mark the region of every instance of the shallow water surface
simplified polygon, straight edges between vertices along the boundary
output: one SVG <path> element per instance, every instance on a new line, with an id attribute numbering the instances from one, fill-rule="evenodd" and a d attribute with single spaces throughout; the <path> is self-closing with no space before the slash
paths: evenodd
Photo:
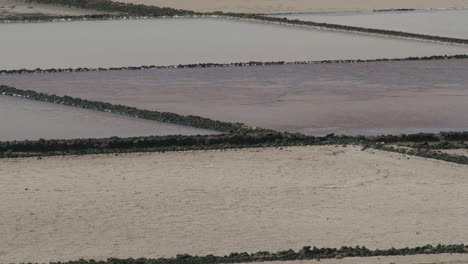
<path id="1" fill-rule="evenodd" d="M 138 107 L 147 109 L 198 115 L 224 121 L 234 121 L 282 131 L 299 132 L 314 135 L 321 135 L 329 133 L 352 134 L 394 134 L 420 132 L 434 132 L 452 130 L 468 130 L 468 60 L 379 62 L 365 63 L 265 66 L 253 67 L 122 71 L 4 75 L 0 75 L 0 83 L 41 92 L 72 96 Z"/>
<path id="2" fill-rule="evenodd" d="M 392 30 L 429 35 L 468 39 L 468 9 L 453 9 L 449 10 L 423 10 L 399 12 L 354 12 L 311 14 L 287 14 L 273 15 L 277 17 L 285 17 L 292 20 L 296 19 L 300 20 L 355 26 L 378 29 Z"/>
<path id="3" fill-rule="evenodd" d="M 446 45 L 420 41 L 391 38 L 368 35 L 258 22 L 210 18 L 179 18 L 174 19 L 121 20 L 115 21 L 90 21 L 20 24 L 0 24 L 1 43 L 0 56 L 0 69 L 14 69 L 100 67 L 188 64 L 193 63 L 223 63 L 257 61 L 290 61 L 344 59 L 368 59 L 436 55 L 468 54 L 468 47 Z"/>
<path id="4" fill-rule="evenodd" d="M 181 134 L 185 135 L 200 134 L 209 134 L 218 133 L 212 131 L 165 123 L 139 119 L 108 113 L 55 104 L 36 101 L 31 100 L 0 95 L 0 141 L 22 140 L 53 139 L 90 138 L 102 138 L 115 136 L 124 137 Z"/>

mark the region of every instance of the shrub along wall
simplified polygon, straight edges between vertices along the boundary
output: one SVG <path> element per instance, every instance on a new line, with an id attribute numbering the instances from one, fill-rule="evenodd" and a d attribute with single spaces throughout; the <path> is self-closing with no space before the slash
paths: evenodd
<path id="1" fill-rule="evenodd" d="M 56 15 L 58 16 L 50 15 L 31 15 L 9 16 L 3 17 L 0 21 L 0 23 L 21 23 L 42 22 L 49 22 L 64 21 L 99 20 L 103 20 L 126 19 L 136 19 L 144 17 L 130 16 L 126 15 L 108 14 L 96 14 L 94 15 L 81 15 L 77 16 L 63 15 Z"/>
<path id="2" fill-rule="evenodd" d="M 44 4 L 61 5 L 78 8 L 85 9 L 89 9 L 97 11 L 113 13 L 123 13 L 131 15 L 142 16 L 160 17 L 163 16 L 190 16 L 195 15 L 199 13 L 193 11 L 170 8 L 164 8 L 153 6 L 149 6 L 138 4 L 131 4 L 116 2 L 109 0 L 28 0 L 28 2 L 32 2 Z"/>
<path id="3" fill-rule="evenodd" d="M 352 257 L 392 256 L 401 256 L 423 254 L 436 254 L 451 253 L 468 254 L 468 246 L 461 244 L 459 245 L 440 245 L 434 246 L 428 245 L 420 247 L 395 249 L 395 248 L 384 250 L 370 250 L 365 247 L 352 247 L 330 248 L 304 247 L 297 252 L 291 249 L 274 253 L 263 251 L 251 254 L 245 253 L 234 253 L 224 256 L 216 256 L 212 255 L 202 256 L 193 256 L 186 254 L 182 254 L 178 255 L 174 258 L 169 258 L 149 259 L 145 258 L 133 259 L 123 259 L 111 258 L 106 261 L 84 260 L 66 262 L 50 263 L 53 264 L 102 264 L 108 263 L 117 264 L 210 264 L 233 263 L 244 263 L 270 261 L 310 260 L 331 259 L 337 258 Z"/>
<path id="4" fill-rule="evenodd" d="M 0 157 L 8 158 L 38 156 L 73 155 L 95 154 L 118 153 L 141 152 L 159 152 L 172 151 L 226 149 L 239 148 L 271 147 L 338 144 L 342 145 L 359 143 L 356 138 L 343 136 L 323 137 L 312 137 L 296 134 L 258 131 L 239 134 L 205 135 L 184 136 L 180 135 L 121 138 L 116 137 L 100 139 L 37 140 L 31 141 L 12 141 L 0 142 Z"/>
<path id="5" fill-rule="evenodd" d="M 459 141 L 468 141 L 468 132 L 441 132 L 436 134 L 432 133 L 405 134 L 401 135 L 385 135 L 373 137 L 366 137 L 366 141 L 367 140 L 374 142 L 396 143 L 405 142 L 436 142 Z"/>

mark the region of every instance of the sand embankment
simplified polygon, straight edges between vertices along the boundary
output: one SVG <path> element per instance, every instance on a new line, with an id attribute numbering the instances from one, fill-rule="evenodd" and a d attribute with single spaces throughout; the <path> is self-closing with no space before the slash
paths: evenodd
<path id="1" fill-rule="evenodd" d="M 298 249 L 305 245 L 331 247 L 363 245 L 370 248 L 402 247 L 441 243 L 465 243 L 468 236 L 467 209 L 468 167 L 437 161 L 372 150 L 362 151 L 357 147 L 326 147 L 299 147 L 280 149 L 258 149 L 223 151 L 115 155 L 1 160 L 0 165 L 1 184 L 0 189 L 0 262 L 43 262 L 84 258 L 104 259 L 110 257 L 169 257 L 181 253 L 204 255 L 246 251 Z"/>
<path id="2" fill-rule="evenodd" d="M 360 11 L 409 8 L 416 9 L 447 8 L 468 8 L 468 0 L 367 0 L 274 0 L 114 0 L 116 1 L 130 3 L 151 5 L 199 11 L 214 11 L 270 14 L 275 13 L 300 13 L 323 12 Z"/>

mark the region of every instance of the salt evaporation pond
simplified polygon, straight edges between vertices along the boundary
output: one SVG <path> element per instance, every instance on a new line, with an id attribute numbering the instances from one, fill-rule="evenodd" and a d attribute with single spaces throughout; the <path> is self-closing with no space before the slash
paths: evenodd
<path id="1" fill-rule="evenodd" d="M 0 28 L 2 43 L 0 51 L 0 69 L 14 69 L 100 67 L 188 64 L 195 63 L 221 63 L 259 61 L 295 61 L 312 60 L 397 58 L 415 56 L 468 54 L 468 47 L 456 46 L 419 41 L 375 36 L 346 32 L 331 31 L 302 27 L 281 25 L 269 23 L 211 18 L 175 18 L 169 19 L 60 22 L 52 23 L 34 23 L 0 24 Z"/>
<path id="2" fill-rule="evenodd" d="M 61 95 L 66 95 L 138 107 L 146 109 L 199 115 L 219 120 L 240 122 L 281 131 L 299 132 L 314 135 L 323 135 L 328 133 L 369 135 L 468 130 L 468 60 L 377 62 L 365 63 L 294 65 L 221 68 L 176 69 L 154 70 L 28 74 L 0 75 L 0 82 L 20 88 Z"/>
<path id="3" fill-rule="evenodd" d="M 92 138 L 102 138 L 115 136 L 124 137 L 158 135 L 172 135 L 181 134 L 185 135 L 200 134 L 213 134 L 217 132 L 189 127 L 122 116 L 109 113 L 83 109 L 56 104 L 48 103 L 13 97 L 5 96 L 0 96 L 0 141 L 22 140 L 53 139 Z"/>
<path id="4" fill-rule="evenodd" d="M 292 20 L 296 19 L 300 20 L 363 27 L 369 28 L 391 30 L 430 35 L 458 38 L 464 39 L 468 39 L 468 9 L 451 9 L 449 10 L 424 10 L 397 12 L 353 12 L 331 13 L 301 14 L 285 14 L 273 15 L 276 17 L 284 17 Z"/>

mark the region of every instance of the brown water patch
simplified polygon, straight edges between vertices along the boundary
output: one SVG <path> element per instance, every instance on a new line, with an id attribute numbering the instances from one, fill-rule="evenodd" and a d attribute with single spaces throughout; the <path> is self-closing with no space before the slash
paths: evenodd
<path id="1" fill-rule="evenodd" d="M 158 135 L 170 135 L 181 134 L 185 135 L 200 134 L 212 134 L 218 132 L 176 125 L 139 119 L 101 112 L 60 105 L 29 100 L 5 96 L 0 96 L 0 141 L 49 139 L 93 138 L 100 138 L 116 136 L 123 137 Z"/>

